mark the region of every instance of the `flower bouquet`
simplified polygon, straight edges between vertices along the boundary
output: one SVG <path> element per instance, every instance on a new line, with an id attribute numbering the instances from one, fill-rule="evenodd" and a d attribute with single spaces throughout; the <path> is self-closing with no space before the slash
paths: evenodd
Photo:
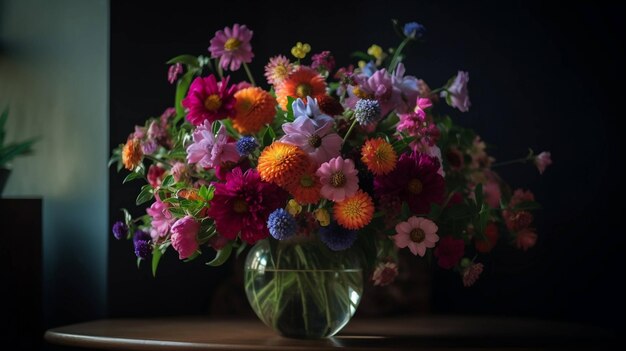
<path id="1" fill-rule="evenodd" d="M 414 22 L 401 26 L 394 21 L 401 43 L 388 51 L 374 44 L 365 52 L 354 52 L 359 64 L 336 69 L 333 55 L 327 50 L 308 57 L 312 47 L 299 42 L 291 50 L 292 59 L 280 54 L 269 59 L 264 74 L 267 84 L 258 85 L 248 65 L 254 57 L 251 44 L 253 33 L 247 26 L 235 24 L 217 32 L 210 42 L 210 57 L 183 55 L 169 61 L 168 81 L 176 86 L 174 107 L 136 127 L 125 143 L 114 150 L 111 163 L 130 171 L 124 182 L 140 179 L 146 181 L 137 198 L 137 206 L 151 201 L 145 215 L 135 219 L 124 209 L 124 220 L 113 224 L 114 237 L 132 239 L 138 263 L 150 259 L 154 275 L 162 255 L 171 247 L 181 260 L 208 259 L 208 265 L 217 266 L 254 244 L 247 254 L 245 278 L 246 293 L 254 310 L 263 321 L 285 335 L 299 337 L 325 337 L 334 335 L 346 324 L 358 306 L 365 279 L 379 286 L 390 284 L 398 273 L 397 252 L 406 248 L 415 256 L 431 258 L 439 266 L 457 273 L 463 286 L 472 286 L 483 270 L 482 258 L 492 250 L 498 240 L 506 240 L 526 251 L 537 242 L 531 211 L 539 207 L 530 191 L 510 190 L 494 171 L 494 159 L 487 154 L 486 145 L 475 132 L 457 125 L 445 111 L 468 111 L 470 104 L 468 92 L 469 73 L 460 71 L 439 88 L 431 90 L 426 82 L 406 74 L 404 49 L 423 40 L 424 27 Z M 536 155 L 531 151 L 526 157 L 511 162 L 534 162 L 542 173 L 551 162 L 549 152 Z M 244 68 L 248 80 L 234 83 L 226 73 Z"/>

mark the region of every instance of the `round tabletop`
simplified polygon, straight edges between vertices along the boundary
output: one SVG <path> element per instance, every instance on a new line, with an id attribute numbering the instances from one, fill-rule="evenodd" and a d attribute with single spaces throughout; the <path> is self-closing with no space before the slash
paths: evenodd
<path id="1" fill-rule="evenodd" d="M 596 347 L 601 344 L 613 341 L 613 334 L 598 328 L 574 324 L 543 321 L 502 318 L 466 317 L 441 317 L 374 319 L 355 319 L 338 335 L 330 339 L 316 340 L 300 340 L 281 337 L 257 320 L 223 320 L 193 317 L 181 318 L 139 319 L 115 319 L 99 320 L 51 329 L 46 332 L 45 338 L 49 343 L 88 348 L 116 350 L 323 350 L 339 348 L 343 350 L 410 350 L 435 347 L 443 349 L 510 347 L 535 349 L 539 347 L 543 348 L 586 345 Z"/>

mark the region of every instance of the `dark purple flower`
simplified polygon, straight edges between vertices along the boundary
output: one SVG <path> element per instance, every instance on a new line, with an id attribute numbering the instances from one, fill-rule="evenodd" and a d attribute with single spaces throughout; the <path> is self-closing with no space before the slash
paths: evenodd
<path id="1" fill-rule="evenodd" d="M 116 221 L 112 227 L 112 231 L 114 236 L 117 240 L 121 240 L 122 238 L 126 237 L 128 232 L 128 228 L 126 224 L 125 223 L 121 221 Z"/>
<path id="2" fill-rule="evenodd" d="M 322 242 L 328 246 L 328 248 L 334 251 L 341 251 L 350 248 L 356 240 L 357 236 L 357 231 L 344 228 L 333 221 L 329 225 L 324 227 L 320 227 L 319 235 Z"/>
<path id="3" fill-rule="evenodd" d="M 150 234 L 146 232 L 141 230 L 137 230 L 134 235 L 133 239 L 135 255 L 139 258 L 143 259 L 147 259 L 150 255 L 152 251 L 151 238 Z"/>

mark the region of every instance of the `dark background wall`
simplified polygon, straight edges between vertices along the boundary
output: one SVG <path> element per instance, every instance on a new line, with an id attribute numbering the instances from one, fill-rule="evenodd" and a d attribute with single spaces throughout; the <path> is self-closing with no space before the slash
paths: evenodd
<path id="1" fill-rule="evenodd" d="M 373 43 L 386 47 L 398 44 L 388 19 L 397 18 L 400 22 L 417 21 L 427 26 L 426 44 L 410 47 L 406 65 L 409 73 L 427 81 L 433 88 L 441 85 L 460 68 L 470 72 L 471 112 L 452 115 L 459 124 L 474 128 L 493 146 L 491 153 L 500 160 L 524 156 L 528 148 L 552 151 L 555 164 L 541 177 L 532 166 L 512 166 L 499 172 L 514 187 L 531 188 L 545 207 L 536 218 L 540 237 L 537 247 L 525 254 L 503 247 L 477 285 L 471 289 L 460 288 L 457 275 L 433 270 L 432 312 L 439 313 L 477 313 L 513 315 L 586 322 L 617 329 L 624 327 L 624 235 L 619 221 L 621 192 L 621 133 L 615 123 L 622 116 L 617 108 L 622 93 L 618 84 L 623 79 L 624 45 L 624 6 L 586 2 L 557 6 L 534 2 L 458 2 L 444 1 L 388 2 L 312 2 L 300 7 L 288 2 L 215 2 L 211 7 L 204 2 L 137 5 L 131 2 L 111 1 L 111 121 L 111 147 L 123 142 L 134 125 L 172 105 L 174 88 L 166 82 L 167 59 L 183 53 L 208 55 L 207 48 L 215 31 L 233 23 L 246 24 L 254 30 L 253 46 L 256 57 L 250 66 L 260 82 L 263 67 L 271 55 L 286 54 L 297 40 L 310 43 L 314 52 L 331 49 L 341 66 L 348 64 L 350 51 L 365 50 Z M 147 266 L 136 272 L 131 244 L 110 239 L 109 260 L 109 311 L 113 315 L 206 313 L 210 308 L 210 298 L 216 286 L 230 275 L 233 268 L 208 269 L 199 261 L 187 265 L 177 264 L 175 255 L 166 256 L 157 279 L 150 278 Z M 110 172 L 110 222 L 119 218 L 119 207 L 133 207 L 136 185 L 120 185 L 124 176 Z M 235 72 L 235 78 L 243 78 L 243 72 Z"/>

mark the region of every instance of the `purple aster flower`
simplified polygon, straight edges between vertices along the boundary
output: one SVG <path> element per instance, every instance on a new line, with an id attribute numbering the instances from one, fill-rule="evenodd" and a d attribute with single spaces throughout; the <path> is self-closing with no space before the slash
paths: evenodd
<path id="1" fill-rule="evenodd" d="M 183 71 L 183 67 L 181 63 L 177 63 L 175 64 L 170 66 L 168 70 L 168 81 L 170 84 L 174 84 L 178 78 L 178 77 Z"/>
<path id="2" fill-rule="evenodd" d="M 376 176 L 374 183 L 374 191 L 378 198 L 387 201 L 394 199 L 398 199 L 407 202 L 411 211 L 415 214 L 428 214 L 433 203 L 441 204 L 444 200 L 445 186 L 445 179 L 438 173 L 440 166 L 440 162 L 436 157 L 432 157 L 425 154 L 411 153 L 404 153 L 399 159 L 394 170 L 386 175 Z"/>
<path id="3" fill-rule="evenodd" d="M 468 90 L 469 72 L 459 71 L 457 75 L 441 94 L 442 97 L 445 97 L 447 103 L 451 106 L 458 109 L 462 112 L 468 112 L 471 105 Z"/>
<path id="4" fill-rule="evenodd" d="M 392 77 L 392 84 L 400 91 L 401 99 L 399 100 L 399 104 L 396 109 L 398 113 L 407 113 L 414 109 L 416 100 L 419 95 L 419 80 L 413 76 L 405 76 L 405 68 L 403 63 L 399 63 L 396 68 Z"/>
<path id="5" fill-rule="evenodd" d="M 250 30 L 244 25 L 235 24 L 232 28 L 226 27 L 222 30 L 216 32 L 215 37 L 211 39 L 209 49 L 212 58 L 220 58 L 220 66 L 224 69 L 229 69 L 234 72 L 239 69 L 242 63 L 250 63 L 254 56 L 250 42 L 254 32 Z"/>
<path id="6" fill-rule="evenodd" d="M 357 236 L 357 231 L 344 228 L 333 221 L 329 225 L 324 227 L 320 227 L 319 235 L 322 242 L 328 246 L 328 248 L 334 251 L 341 251 L 350 248 L 356 240 Z"/>
<path id="7" fill-rule="evenodd" d="M 386 116 L 390 112 L 399 106 L 401 102 L 401 92 L 398 87 L 393 84 L 393 79 L 386 69 L 382 69 L 375 72 L 371 77 L 361 74 L 354 76 L 354 80 L 357 85 L 348 89 L 349 97 L 346 101 L 347 106 L 353 109 L 359 99 L 374 99 L 378 100 L 381 106 L 381 112 L 382 116 Z"/>
<path id="8" fill-rule="evenodd" d="M 127 225 L 123 222 L 121 221 L 116 221 L 112 227 L 112 231 L 114 236 L 117 240 L 121 240 L 122 238 L 126 237 L 128 233 L 128 229 Z"/>
<path id="9" fill-rule="evenodd" d="M 285 134 L 280 141 L 297 146 L 309 154 L 310 157 L 319 165 L 327 161 L 340 155 L 340 151 L 343 139 L 338 134 L 333 131 L 331 122 L 327 122 L 320 126 L 316 125 L 314 120 L 305 116 L 299 116 L 294 122 L 283 124 L 282 128 Z"/>
<path id="10" fill-rule="evenodd" d="M 227 161 L 236 162 L 240 159 L 234 142 L 229 144 L 227 131 L 222 124 L 216 136 L 213 134 L 211 124 L 206 120 L 204 124 L 197 127 L 193 134 L 193 143 L 187 147 L 187 161 L 190 163 L 198 163 L 201 167 L 208 168 L 214 168 Z"/>
<path id="11" fill-rule="evenodd" d="M 275 239 L 280 240 L 284 240 L 296 234 L 297 228 L 297 223 L 294 217 L 290 214 L 283 208 L 278 208 L 270 214 L 267 223 L 268 228 L 270 233 Z"/>
<path id="12" fill-rule="evenodd" d="M 259 145 L 254 137 L 249 136 L 245 136 L 243 137 L 237 141 L 236 146 L 238 153 L 242 156 L 247 156 L 253 152 Z"/>

